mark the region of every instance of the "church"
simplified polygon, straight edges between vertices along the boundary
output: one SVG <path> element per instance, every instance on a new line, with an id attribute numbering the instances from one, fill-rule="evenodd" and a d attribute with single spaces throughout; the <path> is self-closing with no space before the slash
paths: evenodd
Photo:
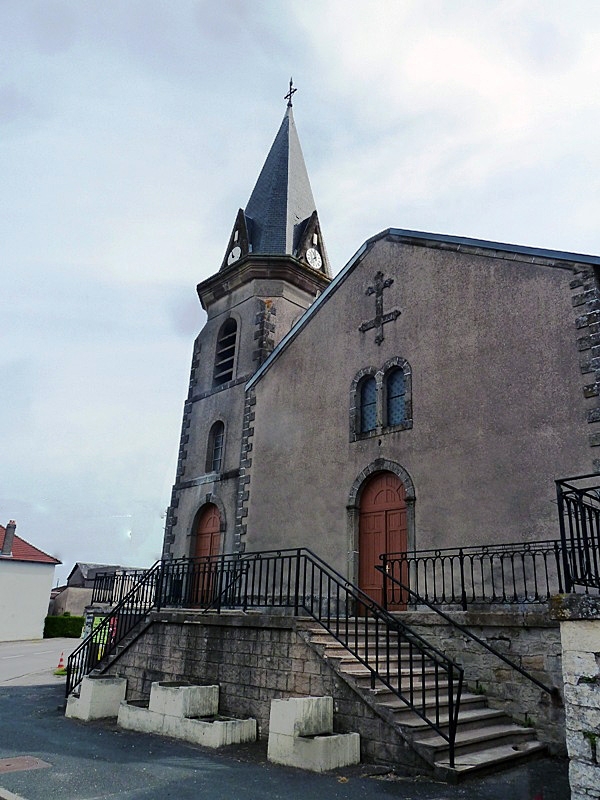
<path id="1" fill-rule="evenodd" d="M 184 405 L 177 471 L 166 523 L 162 560 L 121 592 L 110 575 L 96 579 L 93 602 L 103 605 L 102 622 L 68 659 L 67 694 L 75 693 L 88 673 L 126 680 L 127 701 L 144 705 L 156 684 L 218 686 L 220 714 L 256 719 L 259 738 L 269 739 L 271 702 L 289 698 L 332 698 L 335 731 L 359 734 L 361 759 L 450 780 L 547 752 L 565 753 L 560 623 L 547 612 L 550 598 L 584 585 L 586 601 L 598 588 L 597 552 L 600 510 L 596 487 L 600 466 L 600 257 L 390 227 L 366 240 L 334 278 L 294 121 L 291 88 L 284 117 L 246 206 L 236 213 L 221 264 L 196 289 L 208 319 L 194 342 L 189 389 Z M 572 492 L 569 475 L 595 484 Z M 566 546 L 564 507 L 575 534 Z M 585 514 L 593 533 L 577 540 Z"/>
<path id="2" fill-rule="evenodd" d="M 208 320 L 195 341 L 188 396 L 185 402 L 177 471 L 164 539 L 164 558 L 198 557 L 306 546 L 377 600 L 380 581 L 372 569 L 380 554 L 488 544 L 546 540 L 557 537 L 555 479 L 600 470 L 600 326 L 600 301 L 596 279 L 600 258 L 461 237 L 390 228 L 369 238 L 333 278 L 290 103 L 246 207 L 238 211 L 220 268 L 196 288 Z"/>

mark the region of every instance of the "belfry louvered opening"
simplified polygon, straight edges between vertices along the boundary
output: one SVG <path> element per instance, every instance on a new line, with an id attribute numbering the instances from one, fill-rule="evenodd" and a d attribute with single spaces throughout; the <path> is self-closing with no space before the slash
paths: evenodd
<path id="1" fill-rule="evenodd" d="M 213 381 L 215 385 L 221 385 L 233 379 L 235 353 L 237 336 L 237 324 L 234 318 L 229 318 L 222 326 L 218 336 L 215 361 Z"/>

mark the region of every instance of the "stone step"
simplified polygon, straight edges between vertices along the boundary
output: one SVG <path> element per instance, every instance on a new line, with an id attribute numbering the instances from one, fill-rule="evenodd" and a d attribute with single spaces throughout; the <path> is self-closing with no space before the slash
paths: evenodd
<path id="1" fill-rule="evenodd" d="M 511 720 L 503 711 L 489 708 L 484 705 L 480 706 L 463 708 L 461 704 L 458 720 L 458 730 L 463 731 L 481 727 L 488 724 L 511 724 Z M 436 732 L 417 714 L 411 711 L 405 718 L 398 719 L 397 723 L 414 738 L 423 738 L 421 731 L 425 737 Z M 440 727 L 447 731 L 449 726 L 449 714 L 440 712 L 439 723 Z"/>
<path id="2" fill-rule="evenodd" d="M 411 715 L 415 716 L 416 720 L 420 721 L 420 717 L 413 712 L 408 705 L 386 687 L 386 688 L 368 692 L 375 700 L 377 704 L 392 710 L 397 719 L 399 724 L 403 724 L 406 717 L 409 725 L 411 720 Z M 461 709 L 472 708 L 487 708 L 486 698 L 480 694 L 463 693 L 461 697 Z M 435 708 L 437 698 L 435 692 L 426 692 L 424 708 L 428 712 L 433 712 Z M 444 709 L 447 707 L 441 702 L 440 707 Z"/>
<path id="3" fill-rule="evenodd" d="M 352 652 L 342 645 L 337 645 L 323 644 L 323 655 L 329 658 L 338 658 L 344 660 L 354 660 L 353 651 L 361 657 L 368 655 L 373 661 L 378 653 L 380 660 L 384 661 L 389 658 L 390 661 L 406 660 L 407 662 L 411 660 L 411 654 L 409 648 L 406 647 L 390 649 L 389 654 L 386 648 L 379 649 L 374 646 L 353 648 Z M 418 660 L 418 656 L 413 652 L 413 661 Z"/>
<path id="4" fill-rule="evenodd" d="M 412 682 L 412 686 L 409 680 L 409 675 L 404 675 L 399 688 L 405 693 L 412 691 L 414 696 L 420 695 L 423 691 L 433 693 L 437 690 L 440 695 L 440 701 L 444 700 L 442 695 L 447 694 L 448 688 L 448 682 L 440 679 L 436 683 L 435 676 L 426 676 L 423 682 L 420 677 L 413 677 Z M 358 687 L 370 691 L 380 689 L 385 690 L 389 688 L 381 679 L 376 677 L 372 685 L 371 671 L 365 669 L 363 673 L 341 671 L 345 674 L 352 678 Z M 393 687 L 397 680 L 397 676 L 390 672 L 389 680 Z"/>
<path id="5" fill-rule="evenodd" d="M 467 753 L 456 754 L 454 768 L 450 768 L 448 757 L 439 759 L 435 763 L 436 770 L 442 778 L 455 780 L 472 774 L 495 771 L 512 766 L 520 761 L 533 758 L 540 757 L 546 754 L 546 746 L 534 739 L 516 744 L 504 744 L 487 747 Z"/>
<path id="6" fill-rule="evenodd" d="M 371 698 L 378 705 L 392 713 L 395 722 L 419 754 L 435 768 L 437 774 L 448 780 L 476 772 L 503 768 L 517 761 L 546 753 L 546 747 L 536 740 L 534 730 L 514 724 L 503 711 L 488 708 L 486 698 L 480 694 L 464 692 L 461 701 L 455 745 L 455 768 L 449 768 L 449 743 L 419 715 L 378 678 L 371 689 L 372 671 L 323 628 L 312 624 L 305 627 L 311 634 L 311 644 L 320 645 L 322 656 L 336 661 L 341 674 L 352 680 L 358 691 Z M 448 693 L 448 682 L 442 671 L 437 671 L 433 663 L 422 659 L 418 649 L 394 632 L 376 642 L 376 629 L 372 622 L 367 629 L 362 621 L 357 624 L 358 632 L 350 625 L 351 643 L 360 656 L 375 665 L 375 657 L 379 653 L 378 672 L 383 677 L 388 677 L 392 685 L 399 681 L 405 694 L 412 688 L 415 703 L 431 720 L 435 720 L 437 705 L 438 725 L 443 733 L 449 730 L 448 702 L 443 703 L 443 695 Z M 345 634 L 345 627 L 339 629 Z"/>
<path id="7" fill-rule="evenodd" d="M 345 673 L 356 675 L 371 674 L 371 667 L 382 674 L 396 675 L 400 674 L 405 675 L 413 674 L 430 676 L 436 673 L 435 666 L 427 666 L 422 668 L 420 664 L 417 666 L 408 659 L 399 661 L 397 659 L 393 660 L 379 659 L 379 662 L 374 658 L 369 659 L 368 665 L 357 659 L 351 656 L 338 660 L 338 665 Z M 445 673 L 438 670 L 440 677 Z"/>
<path id="8" fill-rule="evenodd" d="M 513 745 L 517 746 L 525 742 L 535 739 L 535 732 L 531 729 L 511 724 L 487 725 L 470 729 L 457 731 L 455 743 L 455 755 L 466 754 L 498 746 Z M 444 759 L 447 755 L 449 748 L 448 742 L 436 732 L 431 730 L 412 739 L 412 744 L 417 751 L 432 764 Z"/>

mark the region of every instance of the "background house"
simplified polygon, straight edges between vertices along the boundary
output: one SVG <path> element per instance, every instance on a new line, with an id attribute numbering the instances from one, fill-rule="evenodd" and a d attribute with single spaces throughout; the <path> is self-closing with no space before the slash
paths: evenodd
<path id="1" fill-rule="evenodd" d="M 83 615 L 87 606 L 91 605 L 93 589 L 97 576 L 102 575 L 103 587 L 110 591 L 115 575 L 120 578 L 119 586 L 122 592 L 126 592 L 129 585 L 124 577 L 131 575 L 135 576 L 145 570 L 116 565 L 76 562 L 67 579 L 67 584 L 51 597 L 49 609 L 49 615 L 61 615 L 66 612 L 72 615 Z"/>
<path id="2" fill-rule="evenodd" d="M 54 568 L 60 561 L 37 548 L 15 534 L 16 524 L 12 519 L 5 527 L 0 525 L 0 641 L 11 641 L 35 639 L 41 639 L 43 635 L 44 620 L 47 612 L 48 600 L 54 577 Z"/>

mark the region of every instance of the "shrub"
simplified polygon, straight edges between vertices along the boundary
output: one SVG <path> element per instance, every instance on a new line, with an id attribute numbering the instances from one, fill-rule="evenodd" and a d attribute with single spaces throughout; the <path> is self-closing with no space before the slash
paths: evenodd
<path id="1" fill-rule="evenodd" d="M 43 634 L 44 638 L 54 638 L 59 637 L 80 638 L 84 622 L 84 616 L 73 616 L 66 614 L 61 616 L 47 616 L 45 620 L 44 632 Z"/>

